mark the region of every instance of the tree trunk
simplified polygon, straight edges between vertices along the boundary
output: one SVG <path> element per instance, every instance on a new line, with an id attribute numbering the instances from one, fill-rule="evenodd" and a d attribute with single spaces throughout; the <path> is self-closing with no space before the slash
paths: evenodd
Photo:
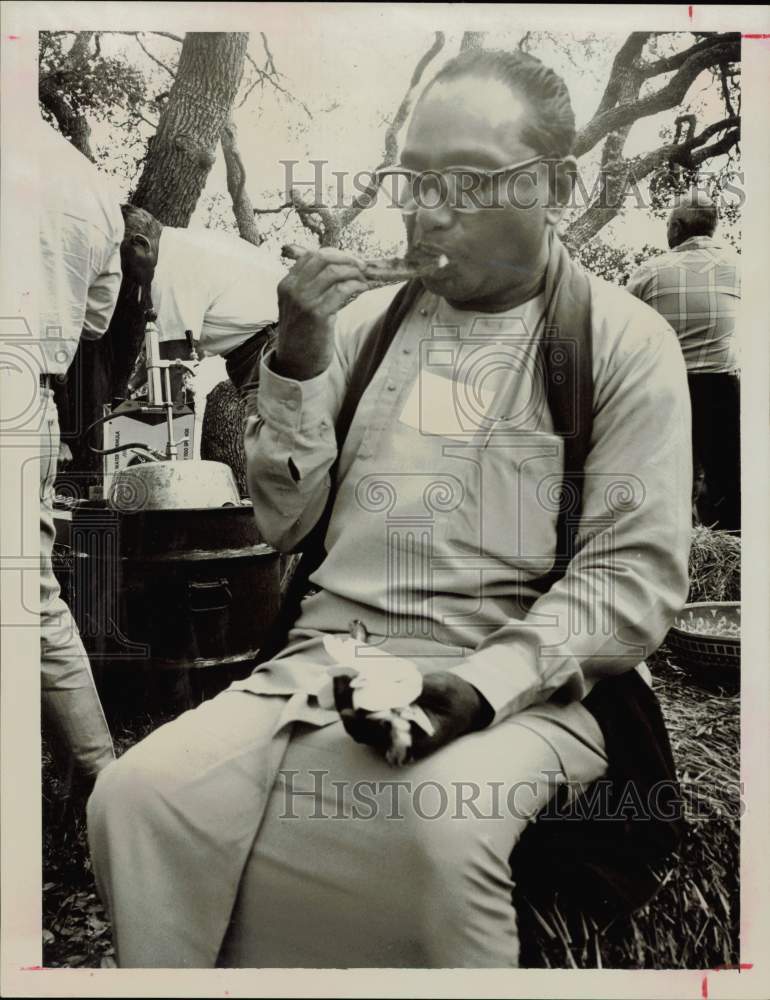
<path id="1" fill-rule="evenodd" d="M 623 207 L 629 180 L 630 163 L 623 158 L 623 151 L 632 125 L 627 124 L 607 135 L 602 153 L 600 168 L 601 189 L 599 195 L 580 217 L 571 224 L 563 235 L 563 240 L 569 249 L 576 250 L 593 237 L 619 213 Z M 623 47 L 628 53 L 628 61 L 620 66 L 617 59 L 613 68 L 614 82 L 613 99 L 618 103 L 629 103 L 638 100 L 643 78 L 636 61 L 646 38 L 641 32 L 630 37 L 635 46 L 632 51 L 629 44 Z"/>
<path id="2" fill-rule="evenodd" d="M 184 39 L 176 76 L 155 135 L 149 143 L 146 163 L 132 202 L 150 212 L 165 225 L 183 227 L 188 224 L 215 160 L 217 147 L 226 124 L 242 77 L 248 37 L 248 33 L 188 33 Z"/>
<path id="3" fill-rule="evenodd" d="M 65 96 L 68 89 L 72 89 L 72 81 L 82 69 L 88 58 L 91 39 L 95 33 L 91 31 L 78 32 L 72 46 L 60 68 L 39 79 L 39 101 L 55 119 L 63 135 L 68 138 L 77 149 L 93 162 L 95 158 L 90 147 L 90 128 L 85 115 L 75 110 Z"/>

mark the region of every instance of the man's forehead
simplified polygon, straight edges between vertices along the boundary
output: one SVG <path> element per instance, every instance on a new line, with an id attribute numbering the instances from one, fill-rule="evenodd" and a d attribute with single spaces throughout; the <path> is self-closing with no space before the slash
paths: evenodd
<path id="1" fill-rule="evenodd" d="M 501 81 L 490 78 L 470 76 L 448 81 L 439 81 L 428 90 L 418 103 L 409 128 L 404 149 L 404 158 L 443 160 L 450 162 L 492 167 L 533 155 L 533 150 L 522 140 L 522 131 L 531 120 L 532 111 L 527 99 Z"/>

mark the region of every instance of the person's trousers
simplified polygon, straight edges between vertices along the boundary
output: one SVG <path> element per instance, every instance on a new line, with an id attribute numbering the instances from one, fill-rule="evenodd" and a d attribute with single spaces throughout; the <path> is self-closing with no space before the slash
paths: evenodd
<path id="1" fill-rule="evenodd" d="M 245 400 L 245 416 L 255 413 L 260 370 L 260 361 L 266 349 L 274 344 L 277 336 L 277 326 L 272 324 L 259 330 L 240 346 L 229 352 L 224 357 L 226 370 L 229 378 L 238 391 L 240 397 Z"/>
<path id="2" fill-rule="evenodd" d="M 60 437 L 57 409 L 51 389 L 41 388 L 43 408 L 40 456 L 40 617 L 41 639 L 41 691 L 43 728 L 65 783 L 72 778 L 73 767 L 79 778 L 90 779 L 114 759 L 112 740 L 95 686 L 89 661 L 72 614 L 61 596 L 59 584 L 54 574 L 52 560 L 55 532 L 53 513 L 54 493 Z"/>
<path id="3" fill-rule="evenodd" d="M 735 373 L 695 373 L 687 375 L 692 408 L 692 436 L 695 482 L 700 486 L 695 501 L 699 519 L 706 525 L 725 530 L 741 530 L 740 454 L 740 377 Z"/>
<path id="4" fill-rule="evenodd" d="M 232 688 L 152 733 L 101 774 L 88 804 L 89 838 L 97 885 L 111 917 L 118 964 L 123 967 L 512 967 L 518 963 L 518 942 L 509 856 L 522 831 L 565 779 L 584 787 L 606 772 L 606 756 L 599 726 L 582 704 L 539 706 L 455 741 L 422 760 L 399 769 L 390 768 L 371 748 L 354 743 L 338 722 L 319 728 L 298 721 L 274 733 L 286 699 Z"/>

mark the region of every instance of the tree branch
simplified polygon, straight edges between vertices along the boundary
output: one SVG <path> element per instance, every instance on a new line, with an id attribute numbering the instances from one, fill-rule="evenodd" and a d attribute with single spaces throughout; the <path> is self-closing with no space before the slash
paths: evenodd
<path id="1" fill-rule="evenodd" d="M 264 32 L 260 32 L 261 37 L 266 58 L 266 72 L 275 76 L 279 75 L 275 65 L 274 58 L 270 49 L 269 46 L 268 40 Z"/>
<path id="2" fill-rule="evenodd" d="M 581 216 L 570 224 L 562 236 L 563 241 L 571 249 L 577 248 L 593 237 L 620 212 L 631 182 L 635 185 L 668 162 L 675 163 L 689 169 L 695 169 L 710 158 L 728 153 L 740 140 L 740 119 L 728 118 L 707 127 L 698 135 L 683 143 L 668 143 L 634 161 L 622 161 L 616 170 L 607 173 L 598 196 Z M 726 135 L 711 145 L 704 145 L 709 138 L 724 130 Z"/>
<path id="3" fill-rule="evenodd" d="M 652 63 L 641 63 L 640 70 L 644 79 L 668 73 L 680 68 L 691 56 L 707 50 L 724 42 L 728 36 L 724 34 L 716 34 L 684 50 L 669 57 L 658 60 Z"/>
<path id="4" fill-rule="evenodd" d="M 151 33 L 161 37 L 165 37 L 182 44 L 184 40 L 182 36 L 179 36 L 175 34 L 163 31 L 152 31 Z"/>
<path id="5" fill-rule="evenodd" d="M 521 38 L 517 44 L 518 49 L 523 52 L 528 53 L 531 39 L 533 33 L 531 30 L 527 30 Z"/>
<path id="6" fill-rule="evenodd" d="M 716 156 L 725 154 L 740 142 L 740 129 L 738 128 L 730 131 L 725 134 L 722 139 L 715 143 L 697 150 L 692 156 L 691 161 L 693 166 L 698 167 L 706 160 Z"/>
<path id="7" fill-rule="evenodd" d="M 728 118 L 707 127 L 698 135 L 683 143 L 666 144 L 628 164 L 628 174 L 636 183 L 667 162 L 675 163 L 686 168 L 693 169 L 711 157 L 728 151 L 736 142 L 740 134 L 740 120 L 736 118 Z M 718 143 L 702 148 L 708 139 L 720 132 L 732 129 Z M 731 141 L 724 142 L 729 136 Z"/>
<path id="8" fill-rule="evenodd" d="M 276 207 L 270 208 L 254 208 L 253 210 L 255 215 L 277 214 L 287 209 L 291 209 L 295 206 L 291 200 Z"/>
<path id="9" fill-rule="evenodd" d="M 70 50 L 67 57 L 67 62 L 73 66 L 83 61 L 88 54 L 91 40 L 95 33 L 92 31 L 82 31 L 77 33 L 76 37 Z"/>
<path id="10" fill-rule="evenodd" d="M 342 230 L 349 226 L 367 205 L 376 193 L 378 185 L 375 180 L 357 197 L 349 207 L 341 211 L 335 211 L 324 205 L 305 203 L 297 191 L 292 188 L 290 205 L 297 213 L 303 226 L 316 236 L 322 246 L 336 245 Z M 437 30 L 433 43 L 420 59 L 415 67 L 405 94 L 385 134 L 383 160 L 371 175 L 396 161 L 398 153 L 398 136 L 412 108 L 416 90 L 428 65 L 445 45 L 445 34 Z M 256 214 L 266 214 L 283 210 L 288 205 L 283 205 L 277 209 L 258 209 Z"/>
<path id="11" fill-rule="evenodd" d="M 675 75 L 666 85 L 656 92 L 631 103 L 623 103 L 597 114 L 577 136 L 575 144 L 575 155 L 579 157 L 588 151 L 609 133 L 632 124 L 640 118 L 650 116 L 673 107 L 682 101 L 690 85 L 703 70 L 718 63 L 734 61 L 740 59 L 740 40 L 738 35 L 720 36 L 720 42 L 705 46 L 695 46 L 693 51 L 680 67 Z"/>
<path id="12" fill-rule="evenodd" d="M 232 202 L 233 210 L 240 237 L 255 245 L 260 245 L 262 239 L 254 220 L 254 210 L 245 188 L 246 180 L 246 172 L 237 143 L 237 130 L 231 115 L 222 133 L 221 142 L 225 160 L 227 185 Z"/>
<path id="13" fill-rule="evenodd" d="M 736 113 L 731 100 L 727 78 L 727 72 L 725 64 L 720 64 L 719 71 L 722 92 L 726 108 L 731 117 L 735 117 Z"/>
<path id="14" fill-rule="evenodd" d="M 63 96 L 62 89 L 66 78 L 79 72 L 88 55 L 91 40 L 96 32 L 90 31 L 78 32 L 62 66 L 39 80 L 39 100 L 46 109 L 55 119 L 61 131 L 83 155 L 95 163 L 95 158 L 90 146 L 90 129 L 85 115 L 78 113 Z"/>
<path id="15" fill-rule="evenodd" d="M 175 80 L 176 73 L 165 63 L 148 50 L 141 38 L 141 31 L 133 33 L 138 44 L 149 58 L 165 71 Z"/>
<path id="16" fill-rule="evenodd" d="M 398 135 L 410 113 L 414 102 L 415 92 L 421 81 L 426 68 L 442 49 L 445 43 L 445 34 L 437 30 L 433 43 L 420 59 L 414 70 L 405 94 L 385 134 L 383 159 L 372 174 L 396 162 L 398 154 Z M 373 180 L 353 202 L 351 206 L 342 212 L 339 222 L 339 229 L 345 229 L 370 202 L 379 185 Z"/>
<path id="17" fill-rule="evenodd" d="M 614 58 L 608 82 L 593 119 L 614 107 L 618 100 L 621 81 L 625 73 L 634 66 L 640 55 L 643 48 L 650 36 L 651 32 L 633 32 L 627 38 Z"/>

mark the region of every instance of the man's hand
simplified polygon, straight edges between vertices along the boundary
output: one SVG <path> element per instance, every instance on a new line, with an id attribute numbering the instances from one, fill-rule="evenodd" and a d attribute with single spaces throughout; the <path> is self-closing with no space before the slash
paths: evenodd
<path id="1" fill-rule="evenodd" d="M 353 297 L 369 288 L 363 273 L 363 263 L 353 256 L 332 248 L 323 248 L 318 251 L 305 254 L 278 286 L 279 322 L 274 368 L 277 374 L 300 380 L 309 379 L 325 371 L 332 359 L 334 348 L 334 320 L 337 312 Z"/>
<path id="2" fill-rule="evenodd" d="M 412 723 L 412 748 L 409 759 L 420 759 L 466 733 L 483 728 L 491 721 L 493 714 L 488 702 L 471 684 L 451 673 L 440 671 L 423 676 L 423 690 L 416 702 L 425 712 L 434 726 L 434 734 L 430 736 Z M 355 741 L 370 745 L 384 753 L 390 745 L 390 723 L 371 718 L 367 712 L 352 708 L 352 690 L 348 677 L 334 677 L 335 703 L 347 732 Z"/>

